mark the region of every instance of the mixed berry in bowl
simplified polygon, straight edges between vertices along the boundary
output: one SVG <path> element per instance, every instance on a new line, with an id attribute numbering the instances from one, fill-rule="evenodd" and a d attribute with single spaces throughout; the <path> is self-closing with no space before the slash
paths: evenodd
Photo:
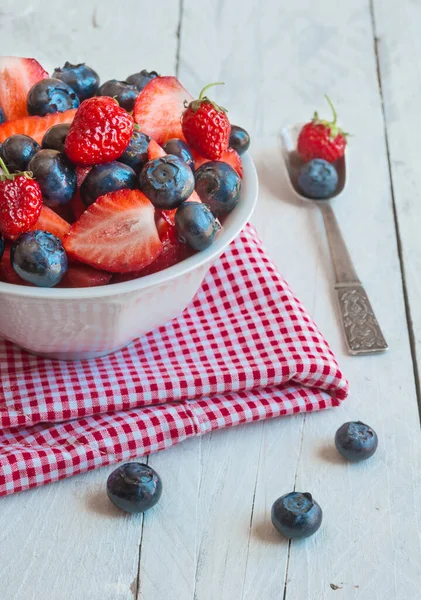
<path id="1" fill-rule="evenodd" d="M 123 81 L 115 79 L 101 83 L 98 74 L 88 65 L 66 63 L 49 75 L 34 58 L 1 57 L 0 65 L 0 282 L 45 287 L 89 287 L 126 281 L 161 271 L 212 245 L 222 228 L 224 219 L 236 206 L 240 199 L 243 170 L 241 156 L 248 148 L 250 139 L 245 129 L 230 124 L 226 111 L 208 97 L 209 84 L 195 100 L 176 78 L 142 70 Z"/>

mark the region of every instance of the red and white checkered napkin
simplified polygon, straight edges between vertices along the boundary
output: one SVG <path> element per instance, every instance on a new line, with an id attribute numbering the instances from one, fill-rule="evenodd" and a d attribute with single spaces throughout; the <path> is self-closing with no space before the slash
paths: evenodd
<path id="1" fill-rule="evenodd" d="M 212 268 L 194 300 L 180 317 L 111 356 L 84 362 L 58 362 L 32 356 L 6 342 L 0 342 L 0 496 L 54 481 L 107 464 L 135 457 L 166 448 L 191 436 L 203 434 L 215 429 L 282 415 L 321 409 L 337 405 L 347 396 L 348 385 L 339 369 L 331 351 L 315 325 L 268 258 L 253 228 L 248 226 Z"/>

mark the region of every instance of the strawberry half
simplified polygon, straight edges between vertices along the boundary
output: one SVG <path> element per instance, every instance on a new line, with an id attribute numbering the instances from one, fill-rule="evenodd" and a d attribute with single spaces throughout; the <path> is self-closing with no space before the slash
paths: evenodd
<path id="1" fill-rule="evenodd" d="M 243 167 L 241 158 L 239 154 L 232 148 L 228 148 L 218 160 L 222 162 L 228 163 L 238 174 L 242 179 L 243 175 Z M 193 151 L 195 162 L 195 170 L 199 168 L 203 164 L 210 161 L 210 159 L 207 159 L 197 153 Z"/>
<path id="2" fill-rule="evenodd" d="M 29 58 L 9 57 L 0 57 L 0 105 L 3 109 L 7 120 L 17 119 L 28 115 L 27 108 L 27 95 L 32 86 L 39 81 L 49 77 L 49 75 L 35 59 Z"/>
<path id="3" fill-rule="evenodd" d="M 166 153 L 160 145 L 153 139 L 151 139 L 148 145 L 147 153 L 148 155 L 148 160 L 153 160 L 157 158 L 160 158 L 167 155 Z"/>
<path id="4" fill-rule="evenodd" d="M 112 275 L 104 271 L 100 271 L 87 265 L 76 264 L 78 265 L 69 265 L 67 272 L 57 287 L 71 288 L 94 287 L 105 285 L 109 283 Z"/>
<path id="5" fill-rule="evenodd" d="M 11 265 L 11 256 L 10 258 L 11 246 L 12 245 L 10 242 L 6 242 L 3 256 L 0 262 L 0 281 L 12 284 L 30 286 L 31 284 L 25 281 L 18 276 L 13 269 Z"/>
<path id="6" fill-rule="evenodd" d="M 67 235 L 71 227 L 69 223 L 62 218 L 55 212 L 51 209 L 45 205 L 43 205 L 38 220 L 31 230 L 40 230 L 49 232 L 53 234 L 61 240 Z"/>
<path id="7" fill-rule="evenodd" d="M 175 138 L 184 140 L 184 136 L 182 132 L 181 119 L 182 114 L 185 109 L 184 102 L 189 103 L 193 98 L 185 89 L 175 77 L 156 77 L 150 81 L 140 93 L 136 100 L 133 112 L 134 120 L 139 126 L 141 131 L 151 137 L 160 145 L 164 144 L 168 139 Z"/>
<path id="8" fill-rule="evenodd" d="M 74 223 L 64 241 L 64 246 L 69 257 L 96 268 L 112 272 L 123 273 L 141 270 L 155 260 L 162 250 L 162 244 L 159 237 L 154 218 L 155 211 L 153 206 L 144 194 L 138 190 L 123 189 L 102 196 L 82 214 L 78 221 Z"/>
<path id="9" fill-rule="evenodd" d="M 76 113 L 76 109 L 72 109 L 64 112 L 51 114 L 43 117 L 39 116 L 30 116 L 6 122 L 0 125 L 0 142 L 2 143 L 10 136 L 16 134 L 25 134 L 32 138 L 40 144 L 47 130 L 54 125 L 64 123 L 71 123 Z"/>

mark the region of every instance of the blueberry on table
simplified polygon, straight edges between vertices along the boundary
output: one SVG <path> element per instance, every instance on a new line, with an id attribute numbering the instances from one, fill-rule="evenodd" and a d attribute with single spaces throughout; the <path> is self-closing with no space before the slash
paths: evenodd
<path id="1" fill-rule="evenodd" d="M 73 89 L 64 82 L 58 79 L 50 78 L 37 82 L 29 91 L 27 99 L 27 107 L 29 115 L 33 115 L 44 116 L 53 113 L 66 111 L 70 109 L 78 108 L 79 104 L 79 99 Z"/>
<path id="2" fill-rule="evenodd" d="M 240 127 L 235 125 L 231 125 L 231 130 L 229 140 L 229 147 L 233 148 L 240 155 L 244 154 L 248 149 L 250 145 L 250 137 L 247 131 Z"/>
<path id="3" fill-rule="evenodd" d="M 333 195 L 338 185 L 338 175 L 334 166 L 330 163 L 323 159 L 314 159 L 301 166 L 298 177 L 298 185 L 303 194 L 308 197 L 314 199 L 326 199 Z"/>
<path id="4" fill-rule="evenodd" d="M 23 134 L 16 134 L 9 137 L 4 141 L 1 152 L 4 161 L 10 172 L 25 171 L 27 170 L 29 162 L 40 149 L 40 145 L 32 138 Z"/>
<path id="5" fill-rule="evenodd" d="M 135 101 L 139 92 L 136 86 L 130 84 L 124 81 L 119 81 L 115 79 L 104 82 L 97 91 L 97 96 L 103 96 L 114 97 L 122 108 L 128 111 L 132 111 L 134 106 Z"/>
<path id="6" fill-rule="evenodd" d="M 139 186 L 141 190 L 149 199 L 156 208 L 163 210 L 170 210 L 176 208 L 191 195 L 194 189 L 194 177 L 192 171 L 185 162 L 175 155 L 169 155 L 151 160 L 146 163 L 140 173 L 139 178 Z"/>
<path id="7" fill-rule="evenodd" d="M 159 77 L 158 72 L 154 71 L 148 72 L 147 70 L 143 70 L 138 73 L 132 74 L 126 78 L 126 82 L 130 84 L 136 86 L 139 93 L 152 79 Z"/>
<path id="8" fill-rule="evenodd" d="M 40 186 L 44 202 L 47 206 L 53 207 L 68 203 L 76 192 L 77 186 L 77 179 L 75 167 L 68 159 L 64 153 L 49 149 L 41 149 L 30 161 L 28 168 L 32 172 L 35 179 Z"/>
<path id="9" fill-rule="evenodd" d="M 0 124 L 4 123 L 6 121 L 6 117 L 3 109 L 0 105 Z"/>
<path id="10" fill-rule="evenodd" d="M 129 513 L 136 513 L 145 512 L 156 504 L 160 499 L 162 492 L 162 482 L 160 477 L 156 471 L 147 465 L 142 463 L 128 463 L 119 467 L 110 474 L 107 481 L 107 494 L 112 503 L 118 508 Z"/>
<path id="11" fill-rule="evenodd" d="M 57 67 L 54 71 L 52 77 L 59 79 L 64 82 L 73 89 L 81 102 L 86 99 L 96 95 L 99 85 L 100 80 L 98 74 L 91 68 L 83 63 L 75 65 L 68 62 L 66 62 L 62 68 Z"/>
<path id="12" fill-rule="evenodd" d="M 148 160 L 148 148 L 150 140 L 149 136 L 139 131 L 135 130 L 129 143 L 129 144 L 124 152 L 119 158 L 119 162 L 126 164 L 138 173 L 142 167 Z"/>
<path id="13" fill-rule="evenodd" d="M 343 424 L 337 431 L 335 437 L 335 445 L 339 453 L 347 460 L 353 462 L 358 462 L 369 459 L 375 453 L 378 446 L 378 438 L 376 433 L 371 427 L 359 421 L 357 422 L 348 422 Z"/>
<path id="14" fill-rule="evenodd" d="M 171 154 L 177 156 L 182 160 L 194 171 L 194 167 L 195 163 L 193 155 L 188 145 L 184 141 L 179 139 L 174 138 L 169 140 L 164 144 L 163 148 L 167 154 Z"/>
<path id="15" fill-rule="evenodd" d="M 67 256 L 60 239 L 51 233 L 45 231 L 35 230 L 21 235 L 14 243 L 11 249 L 11 265 L 16 274 L 24 280 L 39 287 L 53 287 L 58 284 L 66 273 L 68 265 Z"/>
<path id="16" fill-rule="evenodd" d="M 292 492 L 277 499 L 272 506 L 271 516 L 273 525 L 281 534 L 290 539 L 299 539 L 306 538 L 314 534 L 320 527 L 322 520 L 322 510 L 318 503 L 315 501 L 310 493 Z"/>
<path id="17" fill-rule="evenodd" d="M 186 243 L 193 249 L 197 251 L 206 250 L 213 242 L 217 233 L 221 228 L 221 224 L 211 211 L 205 204 L 192 201 L 182 203 L 177 210 L 175 216 L 175 225 L 178 238 L 180 242 Z"/>
<path id="18" fill-rule="evenodd" d="M 62 123 L 53 126 L 46 131 L 42 140 L 42 148 L 47 149 L 51 149 L 56 150 L 60 152 L 64 152 L 64 145 L 66 137 L 70 127 L 70 123 Z"/>
<path id="19" fill-rule="evenodd" d="M 86 206 L 90 206 L 101 196 L 108 193 L 127 188 L 131 189 L 135 189 L 137 184 L 136 175 L 133 169 L 127 165 L 114 161 L 115 162 L 97 165 L 93 167 L 85 178 L 80 189 L 80 194 L 83 202 Z"/>
<path id="20" fill-rule="evenodd" d="M 241 186 L 241 179 L 237 173 L 231 166 L 224 162 L 216 161 L 211 161 L 205 163 L 195 171 L 195 190 L 198 194 L 202 202 L 208 205 L 213 213 L 218 217 L 224 216 L 233 210 L 240 198 Z"/>
<path id="21" fill-rule="evenodd" d="M 4 239 L 1 233 L 0 234 L 0 262 L 2 258 L 4 253 L 5 246 Z"/>

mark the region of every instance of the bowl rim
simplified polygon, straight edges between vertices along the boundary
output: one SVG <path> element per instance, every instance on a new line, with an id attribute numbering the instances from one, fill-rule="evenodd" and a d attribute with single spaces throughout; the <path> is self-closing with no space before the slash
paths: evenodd
<path id="1" fill-rule="evenodd" d="M 240 200 L 235 209 L 228 216 L 221 232 L 211 246 L 205 250 L 185 259 L 179 263 L 156 273 L 128 281 L 94 287 L 72 288 L 49 288 L 33 287 L 0 282 L 0 296 L 4 295 L 29 298 L 57 300 L 110 297 L 117 296 L 157 286 L 189 273 L 195 270 L 220 256 L 228 246 L 243 229 L 250 219 L 256 205 L 258 194 L 258 179 L 255 165 L 249 153 L 245 153 L 242 157 L 244 173 L 242 183 L 242 188 Z"/>

